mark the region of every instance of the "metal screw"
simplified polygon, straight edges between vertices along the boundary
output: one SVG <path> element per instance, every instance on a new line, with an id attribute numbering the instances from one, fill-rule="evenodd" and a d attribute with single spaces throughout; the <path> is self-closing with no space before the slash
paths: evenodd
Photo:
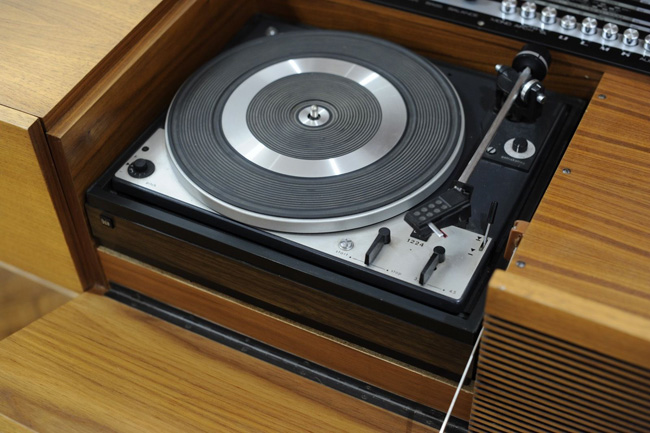
<path id="1" fill-rule="evenodd" d="M 562 173 L 566 174 L 570 174 L 571 173 L 571 169 L 569 168 L 563 168 Z"/>
<path id="2" fill-rule="evenodd" d="M 486 152 L 491 155 L 496 154 L 497 150 L 495 147 L 491 146 L 486 149 Z"/>
<path id="3" fill-rule="evenodd" d="M 526 265 L 527 264 L 523 261 L 517 261 L 516 264 L 516 266 L 520 268 L 524 268 Z"/>
<path id="4" fill-rule="evenodd" d="M 271 26 L 270 26 L 266 29 L 265 34 L 267 36 L 275 36 L 278 32 L 278 31 L 275 27 Z"/>
<path id="5" fill-rule="evenodd" d="M 485 22 L 481 20 L 477 22 L 477 25 L 481 27 L 485 25 Z"/>
<path id="6" fill-rule="evenodd" d="M 598 100 L 599 99 L 603 100 L 606 99 L 607 96 L 604 94 L 599 94 L 598 96 Z"/>

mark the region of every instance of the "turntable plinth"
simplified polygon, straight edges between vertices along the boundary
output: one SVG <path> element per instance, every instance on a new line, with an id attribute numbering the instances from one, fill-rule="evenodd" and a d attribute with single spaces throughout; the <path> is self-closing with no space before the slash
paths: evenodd
<path id="1" fill-rule="evenodd" d="M 72 254 L 84 288 L 108 279 L 154 295 L 158 286 L 166 301 L 209 316 L 204 306 L 222 299 L 193 283 L 179 282 L 177 276 L 155 271 L 129 258 L 120 258 L 108 251 L 101 251 L 103 269 L 99 265 L 83 208 L 85 190 L 163 109 L 175 89 L 191 71 L 218 51 L 254 12 L 268 12 L 324 28 L 361 31 L 401 43 L 433 58 L 490 72 L 495 62 L 507 62 L 522 45 L 517 41 L 360 1 L 334 0 L 307 2 L 301 0 L 235 1 L 167 2 L 168 10 L 130 34 L 129 43 L 117 45 L 115 62 L 93 69 L 87 85 L 68 89 L 72 98 L 56 123 L 44 123 L 50 151 L 49 178 L 58 214 L 68 226 L 65 246 L 72 245 Z M 615 303 L 617 310 L 636 315 L 643 314 L 647 296 L 640 286 L 648 282 L 647 263 L 650 242 L 646 242 L 649 213 L 647 203 L 648 138 L 650 131 L 645 113 L 650 85 L 647 77 L 554 51 L 555 63 L 547 82 L 550 88 L 590 99 L 602 78 L 603 91 L 598 90 L 587 112 L 593 114 L 583 122 L 568 152 L 571 174 L 558 173 L 528 240 L 524 239 L 518 258 L 526 265 L 498 276 L 493 291 L 504 281 L 518 285 L 517 299 L 534 303 L 525 292 L 526 281 L 543 282 L 535 287 L 543 297 L 545 287 L 569 293 L 574 303 L 544 309 L 552 315 L 555 309 L 580 308 L 582 299 L 598 297 Z M 302 326 L 293 326 L 293 341 L 308 337 L 314 345 L 304 355 L 327 364 L 351 360 L 351 374 L 367 377 L 387 388 L 445 410 L 442 400 L 427 400 L 427 395 L 448 395 L 450 382 L 427 374 L 425 380 L 417 369 L 389 360 L 376 361 L 376 356 L 361 351 L 347 352 L 351 343 L 316 334 Z M 625 202 L 626 227 L 614 237 L 599 237 L 610 228 L 612 209 L 604 205 L 612 200 Z M 268 315 L 241 307 L 241 321 L 254 329 L 256 322 L 268 324 Z M 515 309 L 506 313 L 503 308 L 510 305 L 499 296 L 491 298 L 489 311 L 515 321 Z M 502 415 L 498 398 L 482 407 L 489 420 Z M 561 329 L 542 328 L 543 316 L 534 316 L 522 326 L 537 326 L 562 338 Z M 624 356 L 624 344 L 615 350 L 600 346 L 604 356 L 637 361 Z M 319 353 L 320 346 L 347 354 L 338 359 Z M 415 391 L 399 387 L 399 381 L 409 384 L 425 383 L 428 388 Z M 11 379 L 19 383 L 37 371 L 13 372 Z M 59 331 L 73 336 L 85 322 L 79 321 L 70 326 Z M 626 168 L 638 165 L 633 189 Z M 567 250 L 558 250 L 557 238 L 572 240 Z M 609 256 L 607 263 L 595 258 L 594 248 Z M 579 321 L 575 332 L 584 337 L 585 321 Z M 467 417 L 467 394 L 458 414 Z M 633 322 L 623 313 L 618 324 Z M 65 422 L 64 412 L 51 415 Z M 385 375 L 400 379 L 384 381 Z M 75 359 L 68 360 L 75 369 Z"/>

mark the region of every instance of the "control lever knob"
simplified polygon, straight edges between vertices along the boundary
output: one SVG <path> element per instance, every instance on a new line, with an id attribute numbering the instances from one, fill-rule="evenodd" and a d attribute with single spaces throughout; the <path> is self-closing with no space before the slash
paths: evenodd
<path id="1" fill-rule="evenodd" d="M 524 19 L 530 19 L 535 18 L 537 6 L 534 2 L 524 2 L 521 7 L 520 14 Z"/>
<path id="2" fill-rule="evenodd" d="M 644 40 L 644 49 L 648 51 L 650 51 L 650 34 L 646 36 Z"/>
<path id="3" fill-rule="evenodd" d="M 639 34 L 638 30 L 631 28 L 629 28 L 624 31 L 623 36 L 623 41 L 625 45 L 631 46 L 635 46 L 638 44 Z"/>
<path id="4" fill-rule="evenodd" d="M 557 9 L 553 7 L 547 6 L 541 12 L 541 21 L 546 24 L 552 24 L 556 22 L 557 16 Z"/>
<path id="5" fill-rule="evenodd" d="M 502 0 L 501 5 L 501 11 L 506 14 L 511 14 L 515 12 L 516 11 L 517 1 L 515 0 Z"/>
<path id="6" fill-rule="evenodd" d="M 149 176 L 155 171 L 155 166 L 153 162 L 142 158 L 138 158 L 133 162 L 129 164 L 127 171 L 130 176 L 136 178 L 144 178 Z"/>
<path id="7" fill-rule="evenodd" d="M 420 273 L 418 281 L 420 285 L 424 285 L 429 279 L 435 270 L 437 266 L 445 261 L 445 257 L 446 251 L 444 247 L 440 246 L 436 246 L 433 250 L 433 253 Z"/>
<path id="8" fill-rule="evenodd" d="M 518 137 L 513 140 L 512 147 L 513 145 L 513 150 L 517 153 L 524 153 L 527 151 L 528 147 L 528 140 L 522 137 Z"/>
<path id="9" fill-rule="evenodd" d="M 140 158 L 135 161 L 131 164 L 132 170 L 138 173 L 142 173 L 146 171 L 148 166 L 148 161 Z"/>
<path id="10" fill-rule="evenodd" d="M 562 28 L 568 30 L 572 30 L 576 28 L 577 24 L 577 20 L 575 16 L 571 15 L 566 15 L 561 18 L 560 24 Z"/>
<path id="11" fill-rule="evenodd" d="M 602 33 L 602 38 L 609 41 L 612 41 L 617 39 L 619 30 L 617 25 L 612 23 L 606 23 L 603 28 Z"/>
<path id="12" fill-rule="evenodd" d="M 383 227 L 379 229 L 379 230 L 377 235 L 372 244 L 365 254 L 364 263 L 368 266 L 374 261 L 380 252 L 384 245 L 389 244 L 391 240 L 390 234 L 390 229 Z"/>
<path id="13" fill-rule="evenodd" d="M 597 31 L 597 27 L 598 23 L 596 19 L 591 17 L 588 17 L 584 18 L 581 25 L 581 32 L 587 35 L 592 35 L 596 33 Z"/>

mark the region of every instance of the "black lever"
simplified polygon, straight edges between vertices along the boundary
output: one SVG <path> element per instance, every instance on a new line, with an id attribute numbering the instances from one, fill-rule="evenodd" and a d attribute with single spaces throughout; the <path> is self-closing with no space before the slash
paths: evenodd
<path id="1" fill-rule="evenodd" d="M 390 231 L 387 227 L 383 227 L 379 229 L 378 234 L 374 240 L 372 244 L 366 253 L 364 261 L 365 265 L 370 265 L 375 259 L 385 244 L 390 243 Z"/>
<path id="2" fill-rule="evenodd" d="M 435 270 L 437 266 L 445 261 L 445 255 L 446 251 L 444 247 L 440 246 L 436 246 L 433 250 L 433 253 L 419 275 L 419 284 L 424 285 L 429 279 Z"/>
<path id="3" fill-rule="evenodd" d="M 486 228 L 482 243 L 479 248 L 479 251 L 482 251 L 487 243 L 488 235 L 491 227 L 494 222 L 498 205 L 498 202 L 492 201 L 490 206 L 488 215 Z"/>

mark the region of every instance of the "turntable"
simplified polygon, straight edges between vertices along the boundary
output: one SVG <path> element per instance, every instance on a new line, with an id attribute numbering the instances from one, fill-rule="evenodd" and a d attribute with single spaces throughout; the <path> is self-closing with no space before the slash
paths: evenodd
<path id="1" fill-rule="evenodd" d="M 230 48 L 195 72 L 179 90 L 167 111 L 88 192 L 88 210 L 93 231 L 100 243 L 316 328 L 427 369 L 456 375 L 481 322 L 483 286 L 494 268 L 501 265 L 508 230 L 516 218 L 529 219 L 581 115 L 582 101 L 543 90 L 543 72 L 529 79 L 529 57 L 548 66 L 549 58 L 525 48 L 515 61 L 526 66 L 499 67 L 498 78 L 430 61 L 393 43 L 361 34 L 300 28 L 263 19 Z M 443 362 L 415 345 L 402 349 L 390 341 L 404 338 L 402 332 L 372 336 L 357 329 L 358 314 L 350 308 L 350 323 L 327 319 L 302 307 L 299 299 L 281 300 L 286 294 L 270 288 L 265 292 L 225 283 L 195 263 L 176 257 L 160 258 L 119 229 L 121 219 L 202 248 L 205 255 L 222 255 L 297 282 L 333 310 L 351 304 L 385 317 L 462 344 Z"/>

